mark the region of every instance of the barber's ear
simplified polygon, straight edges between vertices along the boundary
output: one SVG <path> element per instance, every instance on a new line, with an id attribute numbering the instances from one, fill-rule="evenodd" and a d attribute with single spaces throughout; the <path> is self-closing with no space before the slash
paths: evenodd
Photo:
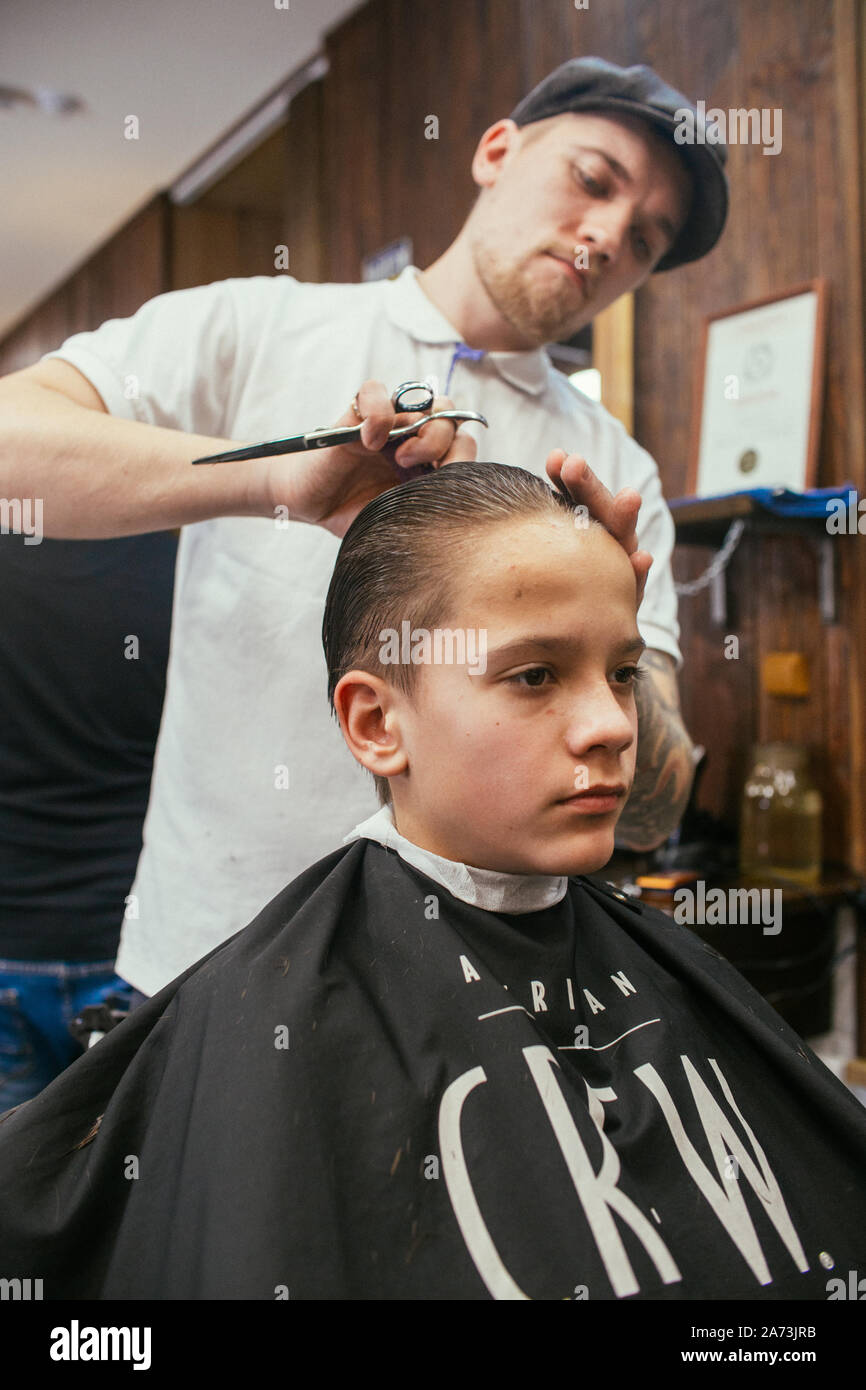
<path id="1" fill-rule="evenodd" d="M 342 677 L 334 690 L 334 704 L 346 744 L 357 761 L 374 775 L 386 778 L 398 776 L 408 770 L 408 756 L 403 746 L 395 690 L 378 676 L 362 670 L 352 670 Z"/>
<path id="2" fill-rule="evenodd" d="M 474 181 L 481 187 L 488 187 L 495 183 L 512 153 L 519 147 L 520 128 L 509 118 L 504 118 L 488 128 L 482 136 L 476 149 L 471 168 Z"/>

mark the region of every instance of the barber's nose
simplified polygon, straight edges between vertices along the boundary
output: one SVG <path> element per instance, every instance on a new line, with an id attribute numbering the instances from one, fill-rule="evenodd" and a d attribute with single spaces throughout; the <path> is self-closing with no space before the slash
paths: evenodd
<path id="1" fill-rule="evenodd" d="M 595 209 L 582 220 L 576 232 L 576 244 L 587 246 L 591 256 L 594 252 L 606 264 L 615 259 L 627 231 L 627 217 L 609 205 L 606 209 Z"/>
<path id="2" fill-rule="evenodd" d="M 611 254 L 607 247 L 607 240 L 603 235 L 599 236 L 591 232 L 584 231 L 577 234 L 576 241 L 577 246 L 586 247 L 591 257 L 594 256 L 606 264 L 611 260 Z"/>

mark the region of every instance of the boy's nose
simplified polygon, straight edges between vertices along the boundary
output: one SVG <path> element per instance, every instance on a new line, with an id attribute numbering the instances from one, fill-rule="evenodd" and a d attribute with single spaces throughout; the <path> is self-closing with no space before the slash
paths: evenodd
<path id="1" fill-rule="evenodd" d="M 622 752 L 630 747 L 635 737 L 631 719 L 623 703 L 605 682 L 600 688 L 582 692 L 572 703 L 566 737 L 570 753 L 577 757 L 601 746 L 611 751 Z"/>

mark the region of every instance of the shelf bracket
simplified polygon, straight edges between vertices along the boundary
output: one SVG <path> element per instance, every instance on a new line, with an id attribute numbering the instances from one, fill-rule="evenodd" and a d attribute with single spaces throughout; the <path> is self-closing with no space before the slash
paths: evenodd
<path id="1" fill-rule="evenodd" d="M 722 570 L 713 576 L 710 582 L 710 604 L 711 620 L 715 625 L 727 627 L 726 573 Z"/>
<path id="2" fill-rule="evenodd" d="M 822 621 L 826 625 L 834 624 L 837 620 L 836 605 L 835 562 L 835 552 L 832 537 L 828 534 L 817 538 L 818 550 L 818 573 L 819 605 Z"/>

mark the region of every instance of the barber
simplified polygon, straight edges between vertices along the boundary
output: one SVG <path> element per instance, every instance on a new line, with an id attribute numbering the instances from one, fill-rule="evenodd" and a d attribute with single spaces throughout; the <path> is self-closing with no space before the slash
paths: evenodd
<path id="1" fill-rule="evenodd" d="M 86 538 L 126 535 L 182 526 L 167 693 L 141 859 L 126 909 L 117 970 L 139 991 L 149 995 L 242 925 L 296 873 L 337 846 L 344 834 L 376 808 L 371 786 L 349 759 L 327 710 L 319 628 L 338 539 L 367 500 L 395 483 L 391 457 L 381 452 L 396 418 L 388 394 L 401 381 L 434 379 L 443 386 L 434 410 L 458 404 L 488 417 L 482 455 L 561 479 L 628 549 L 645 596 L 639 615 L 648 678 L 638 687 L 639 747 L 635 785 L 620 824 L 619 844 L 643 850 L 660 845 L 679 821 L 692 783 L 691 743 L 680 715 L 675 672 L 682 664 L 670 563 L 674 534 L 654 461 L 601 406 L 581 395 L 551 366 L 543 345 L 570 338 L 598 313 L 651 276 L 707 254 L 722 232 L 728 204 L 721 146 L 675 143 L 676 113 L 694 105 L 645 67 L 619 68 L 598 58 L 564 63 L 481 137 L 471 167 L 480 194 L 452 245 L 423 274 L 410 266 L 395 281 L 358 285 L 303 285 L 286 276 L 236 279 L 158 296 L 131 317 L 73 337 L 37 364 L 0 381 L 0 491 L 6 496 L 41 496 L 46 535 Z M 190 460 L 295 428 L 362 422 L 360 444 L 307 454 L 195 468 Z M 473 458 L 477 449 L 470 435 L 441 420 L 401 445 L 394 456 L 401 469 Z"/>

